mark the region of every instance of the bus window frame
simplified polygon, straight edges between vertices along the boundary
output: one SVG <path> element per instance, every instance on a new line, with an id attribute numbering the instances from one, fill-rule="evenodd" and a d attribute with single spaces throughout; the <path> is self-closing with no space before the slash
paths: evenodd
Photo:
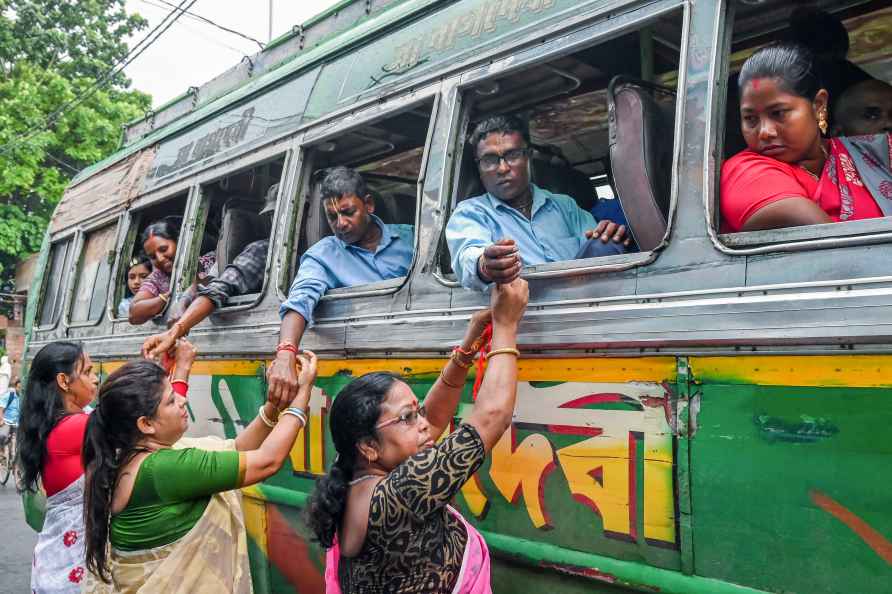
<path id="1" fill-rule="evenodd" d="M 291 141 L 276 142 L 257 151 L 242 155 L 225 163 L 221 163 L 201 173 L 195 183 L 195 224 L 192 228 L 188 252 L 190 256 L 180 279 L 191 278 L 190 269 L 194 273 L 197 262 L 207 220 L 208 197 L 203 188 L 229 175 L 237 174 L 283 157 L 282 173 L 277 193 L 275 210 L 272 216 L 270 234 L 268 238 L 270 244 L 264 267 L 264 279 L 259 292 L 236 296 L 234 304 L 214 309 L 211 315 L 226 314 L 248 310 L 254 308 L 264 300 L 274 271 L 273 263 L 276 250 L 277 223 L 282 211 L 281 201 L 284 184 L 295 156 Z M 181 285 L 178 296 L 189 287 Z M 240 302 L 238 298 L 253 297 Z M 223 271 L 218 269 L 218 276 Z"/>
<path id="2" fill-rule="evenodd" d="M 118 247 L 118 253 L 111 274 L 116 286 L 108 303 L 108 313 L 110 321 L 135 329 L 140 329 L 147 324 L 152 323 L 159 324 L 163 321 L 172 301 L 180 294 L 175 289 L 183 256 L 178 247 L 171 276 L 171 298 L 159 314 L 141 325 L 130 324 L 128 317 L 117 317 L 117 305 L 121 298 L 118 289 L 123 289 L 125 281 L 120 277 L 124 266 L 129 262 L 137 240 L 137 230 L 143 213 L 146 209 L 172 199 L 185 193 L 185 204 L 182 216 L 185 224 L 189 219 L 191 208 L 197 188 L 193 182 L 185 179 L 173 185 L 157 189 L 136 198 L 126 211 L 121 229 L 127 229 L 123 236 L 123 242 Z M 183 229 L 181 229 L 181 239 L 183 236 Z"/>
<path id="3" fill-rule="evenodd" d="M 405 276 L 352 287 L 343 287 L 329 290 L 320 298 L 320 302 L 371 296 L 389 295 L 397 292 L 411 279 L 418 260 L 420 237 L 421 206 L 433 135 L 441 103 L 442 81 L 434 81 L 419 88 L 410 90 L 356 110 L 351 117 L 321 123 L 306 131 L 300 146 L 300 179 L 296 181 L 300 196 L 299 207 L 290 213 L 292 220 L 288 222 L 295 233 L 304 233 L 304 226 L 309 210 L 317 207 L 310 195 L 310 186 L 314 164 L 308 154 L 318 145 L 382 120 L 386 120 L 410 109 L 429 104 L 430 112 L 418 177 L 415 181 L 416 199 L 413 246 L 413 257 Z M 292 267 L 292 261 L 280 269 L 280 280 L 277 284 L 280 300 L 285 302 L 300 265 Z M 294 214 L 300 215 L 300 226 L 295 226 Z"/>
<path id="4" fill-rule="evenodd" d="M 743 256 L 773 253 L 807 251 L 816 249 L 871 245 L 892 241 L 892 216 L 867 219 L 798 226 L 774 229 L 731 233 L 720 233 L 721 169 L 726 159 L 717 159 L 712 181 L 705 185 L 704 204 L 708 235 L 715 248 L 726 255 Z M 717 64 L 715 97 L 727 97 L 728 78 L 730 73 L 731 49 L 736 14 L 728 10 L 722 29 L 721 50 Z M 716 132 L 713 138 L 717 155 L 723 155 L 726 130 L 727 110 L 735 107 L 720 103 L 716 107 Z"/>
<path id="5" fill-rule="evenodd" d="M 74 273 L 75 277 L 80 275 L 87 239 L 93 233 L 111 225 L 116 226 L 112 248 L 115 252 L 115 257 L 109 264 L 109 275 L 110 289 L 116 289 L 117 284 L 111 275 L 115 262 L 120 257 L 118 247 L 120 242 L 123 216 L 120 211 L 110 216 L 103 217 L 99 222 L 81 225 L 78 229 L 78 237 L 76 247 L 77 259 L 75 263 Z M 78 285 L 74 281 L 71 285 L 71 297 L 66 304 L 64 316 L 67 328 L 81 328 L 99 325 L 108 314 L 109 292 L 115 292 L 107 290 L 103 312 L 96 320 L 72 321 L 71 317 L 74 304 L 74 295 Z"/>
<path id="6" fill-rule="evenodd" d="M 678 200 L 678 179 L 682 146 L 679 141 L 682 133 L 685 94 L 687 53 L 690 40 L 691 18 L 691 5 L 683 0 L 660 0 L 651 4 L 637 7 L 625 5 L 618 10 L 628 9 L 620 14 L 600 12 L 586 24 L 548 33 L 533 44 L 528 41 L 500 52 L 503 56 L 464 72 L 455 90 L 462 106 L 457 112 L 453 124 L 461 127 L 452 136 L 454 144 L 446 151 L 453 156 L 444 169 L 449 172 L 448 188 L 444 188 L 444 227 L 440 233 L 445 235 L 445 225 L 459 202 L 454 194 L 460 177 L 464 151 L 469 149 L 466 139 L 473 101 L 466 100 L 476 86 L 610 41 L 619 36 L 644 29 L 648 24 L 666 15 L 679 11 L 682 25 L 677 80 L 675 113 L 673 125 L 674 136 L 669 208 L 666 231 L 660 244 L 653 249 L 645 252 L 560 261 L 525 267 L 520 272 L 525 279 L 567 278 L 585 274 L 620 272 L 651 264 L 668 244 L 671 237 Z M 461 288 L 460 282 L 446 277 L 440 265 L 441 250 L 449 248 L 441 242 L 433 259 L 436 264 L 433 275 L 439 283 L 449 288 Z"/>
<path id="7" fill-rule="evenodd" d="M 63 273 L 58 290 L 62 295 L 60 305 L 51 322 L 43 325 L 35 324 L 33 329 L 35 333 L 55 330 L 65 318 L 66 303 L 70 299 L 68 287 L 71 283 L 72 274 L 65 274 L 70 267 L 73 254 L 79 240 L 80 227 L 73 227 L 50 239 L 48 247 L 47 262 L 42 272 L 43 278 L 41 279 L 40 296 L 36 310 L 36 319 L 40 320 L 41 316 L 52 265 L 52 251 L 55 246 L 66 241 L 71 242 L 62 265 Z"/>

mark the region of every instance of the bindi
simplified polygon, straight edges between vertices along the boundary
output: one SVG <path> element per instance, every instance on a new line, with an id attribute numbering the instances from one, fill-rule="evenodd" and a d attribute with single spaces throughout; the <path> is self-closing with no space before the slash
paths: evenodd
<path id="1" fill-rule="evenodd" d="M 756 78 L 758 79 L 753 79 L 751 83 L 754 90 L 758 90 L 761 82 L 761 79 Z"/>

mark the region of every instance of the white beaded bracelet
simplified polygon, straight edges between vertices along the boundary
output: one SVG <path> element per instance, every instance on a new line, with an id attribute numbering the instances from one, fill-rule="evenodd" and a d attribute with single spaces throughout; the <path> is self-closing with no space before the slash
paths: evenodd
<path id="1" fill-rule="evenodd" d="M 276 421 L 273 421 L 268 418 L 264 410 L 265 405 L 261 405 L 259 409 L 259 416 L 261 420 L 267 427 L 271 429 L 275 427 Z"/>

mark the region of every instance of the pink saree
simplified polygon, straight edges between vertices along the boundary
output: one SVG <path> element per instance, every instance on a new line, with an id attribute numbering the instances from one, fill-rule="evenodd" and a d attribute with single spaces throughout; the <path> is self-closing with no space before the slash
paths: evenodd
<path id="1" fill-rule="evenodd" d="M 447 510 L 462 522 L 467 532 L 467 541 L 464 552 L 460 571 L 452 594 L 491 594 L 490 575 L 490 558 L 488 548 L 481 534 L 463 518 L 461 514 L 451 506 L 447 506 Z M 326 594 L 343 594 L 338 580 L 338 569 L 340 553 L 336 537 L 333 546 L 327 551 L 325 575 Z"/>

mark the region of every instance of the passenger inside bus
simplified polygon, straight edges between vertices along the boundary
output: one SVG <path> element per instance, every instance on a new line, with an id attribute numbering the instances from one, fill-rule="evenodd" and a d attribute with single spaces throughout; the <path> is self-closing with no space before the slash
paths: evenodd
<path id="1" fill-rule="evenodd" d="M 746 61 L 739 76 L 741 129 L 748 148 L 724 163 L 721 178 L 721 204 L 723 231 L 748 231 L 873 218 L 892 215 L 892 207 L 874 198 L 886 197 L 892 187 L 892 169 L 889 162 L 889 137 L 885 135 L 827 140 L 829 93 L 822 86 L 817 61 L 811 51 L 801 45 L 779 44 L 760 49 Z"/>
<path id="2" fill-rule="evenodd" d="M 263 286 L 265 267 L 270 243 L 269 239 L 261 239 L 249 243 L 230 263 L 226 264 L 222 272 L 203 285 L 198 286 L 195 297 L 167 331 L 150 336 L 143 342 L 142 353 L 153 360 L 174 348 L 178 339 L 188 334 L 191 329 L 210 315 L 217 309 L 225 306 L 230 299 L 236 296 L 259 292 Z M 271 226 L 271 219 L 275 210 L 279 184 L 274 184 L 267 192 L 265 201 L 258 214 L 264 220 L 265 227 Z M 224 223 L 223 233 L 229 231 Z"/>
<path id="3" fill-rule="evenodd" d="M 386 224 L 375 214 L 375 202 L 362 175 L 355 170 L 341 165 L 327 171 L 318 189 L 324 204 L 327 222 L 333 234 L 316 241 L 301 257 L 298 273 L 290 288 L 288 297 L 281 305 L 279 313 L 282 319 L 279 343 L 276 348 L 276 356 L 269 372 L 269 397 L 276 397 L 296 386 L 295 359 L 305 329 L 313 323 L 313 311 L 320 298 L 330 289 L 360 285 L 405 276 L 408 272 L 414 253 L 414 226 L 405 224 Z"/>
<path id="4" fill-rule="evenodd" d="M 139 325 L 144 323 L 161 313 L 169 302 L 171 293 L 171 275 L 175 260 L 182 221 L 182 217 L 167 217 L 149 224 L 140 236 L 143 249 L 153 264 L 153 271 L 142 283 L 131 304 L 129 318 L 130 324 Z M 216 262 L 216 253 L 210 250 L 199 258 L 196 283 L 202 283 L 209 279 Z M 196 289 L 194 284 L 189 290 Z"/>
<path id="5" fill-rule="evenodd" d="M 142 284 L 143 280 L 149 276 L 152 270 L 152 265 L 150 260 L 141 250 L 135 257 L 131 259 L 126 273 L 126 277 L 125 281 L 127 292 L 126 296 L 119 302 L 117 309 L 117 315 L 122 318 L 127 318 L 133 298 L 138 292 Z"/>
<path id="6" fill-rule="evenodd" d="M 530 176 L 528 128 L 516 117 L 501 115 L 487 118 L 477 125 L 469 140 L 474 153 L 480 180 L 487 193 L 462 201 L 453 212 L 446 227 L 446 239 L 452 259 L 452 267 L 463 287 L 483 290 L 493 282 L 507 283 L 517 278 L 523 265 L 619 254 L 624 253 L 631 242 L 624 226 L 608 220 L 596 221 L 591 213 L 579 207 L 573 197 L 555 193 L 531 183 Z"/>
<path id="7" fill-rule="evenodd" d="M 833 136 L 854 136 L 892 133 L 892 85 L 876 79 L 869 79 L 856 84 L 845 90 L 833 107 Z"/>

